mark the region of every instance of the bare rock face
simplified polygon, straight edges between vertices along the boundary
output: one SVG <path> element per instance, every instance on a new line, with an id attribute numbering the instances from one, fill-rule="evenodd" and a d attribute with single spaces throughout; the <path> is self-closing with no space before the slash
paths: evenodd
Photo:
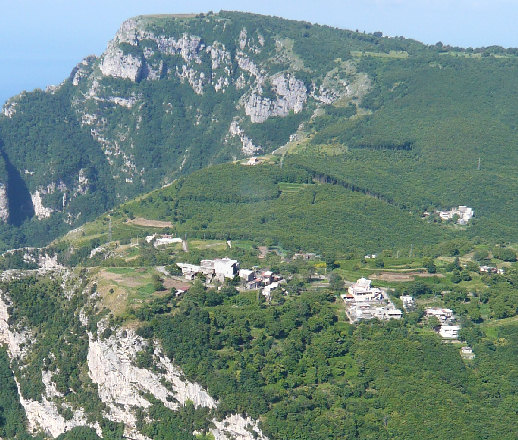
<path id="1" fill-rule="evenodd" d="M 43 205 L 41 195 L 39 189 L 32 194 L 31 195 L 32 202 L 34 209 L 35 214 L 37 218 L 41 220 L 42 219 L 50 217 L 53 210 L 51 208 L 45 207 Z"/>
<path id="2" fill-rule="evenodd" d="M 15 115 L 17 111 L 16 106 L 17 108 L 17 101 L 13 99 L 9 99 L 4 105 L 2 109 L 2 114 L 7 117 L 11 118 Z"/>
<path id="3" fill-rule="evenodd" d="M 83 59 L 72 71 L 70 76 L 73 86 L 77 86 L 85 79 L 90 75 L 97 57 L 94 56 L 94 54 Z"/>
<path id="4" fill-rule="evenodd" d="M 136 428 L 135 408 L 145 409 L 152 405 L 141 393 L 150 393 L 168 408 L 174 410 L 190 401 L 197 407 L 216 408 L 218 403 L 199 385 L 185 379 L 180 369 L 173 364 L 162 352 L 158 345 L 154 345 L 154 361 L 158 372 L 135 366 L 135 360 L 139 351 L 146 349 L 148 343 L 139 337 L 131 330 L 120 330 L 106 340 L 93 339 L 90 335 L 88 358 L 89 376 L 98 386 L 99 398 L 109 407 L 109 413 L 105 414 L 111 420 L 126 424 L 126 436 L 137 439 L 147 439 Z M 221 421 L 213 420 L 215 427 L 211 432 L 217 440 L 267 440 L 259 429 L 256 421 L 240 415 L 232 415 Z"/>
<path id="5" fill-rule="evenodd" d="M 197 407 L 215 408 L 216 402 L 198 385 L 181 379 L 181 371 L 172 364 L 161 352 L 159 348 L 155 346 L 155 355 L 158 365 L 162 366 L 165 373 L 157 373 L 135 366 L 135 360 L 138 352 L 146 348 L 147 343 L 136 335 L 132 330 L 121 331 L 105 340 L 96 340 L 90 337 L 88 356 L 88 365 L 90 378 L 98 385 L 99 397 L 108 407 L 110 412 L 105 415 L 111 420 L 124 423 L 127 428 L 127 435 L 133 438 L 144 438 L 136 429 L 135 408 L 147 409 L 152 404 L 141 395 L 142 391 L 151 394 L 168 408 L 174 410 L 189 400 Z M 164 383 L 168 384 L 167 388 Z"/>
<path id="6" fill-rule="evenodd" d="M 19 358 L 23 358 L 24 352 L 22 348 L 27 341 L 29 336 L 27 332 L 20 332 L 10 329 L 8 322 L 9 317 L 8 310 L 10 303 L 9 299 L 4 292 L 0 292 L 0 343 L 6 345 L 11 358 L 14 357 Z"/>
<path id="7" fill-rule="evenodd" d="M 101 430 L 98 424 L 92 424 L 87 422 L 86 417 L 83 410 L 72 410 L 73 415 L 70 420 L 66 420 L 59 412 L 53 398 L 59 395 L 51 379 L 51 373 L 46 372 L 42 372 L 42 380 L 45 387 L 45 391 L 40 401 L 36 401 L 24 398 L 20 391 L 20 387 L 18 381 L 16 380 L 20 402 L 25 411 L 28 423 L 28 428 L 30 432 L 35 433 L 42 431 L 51 436 L 56 437 L 63 433 L 77 426 L 89 426 L 95 429 L 100 436 Z M 17 331 L 10 328 L 8 322 L 9 318 L 8 309 L 10 302 L 7 294 L 0 291 L 0 344 L 6 344 L 9 357 L 23 363 L 31 336 L 27 331 Z"/>
<path id="8" fill-rule="evenodd" d="M 216 427 L 210 430 L 215 440 L 267 440 L 267 437 L 263 434 L 258 426 L 258 422 L 250 418 L 232 414 L 221 421 L 214 420 L 212 421 Z"/>
<path id="9" fill-rule="evenodd" d="M 303 82 L 290 74 L 279 73 L 270 78 L 271 85 L 277 96 L 275 100 L 262 96 L 259 89 L 253 92 L 245 105 L 245 112 L 251 119 L 252 123 L 261 123 L 273 116 L 287 116 L 291 110 L 295 113 L 302 111 L 307 100 L 307 88 Z"/>
<path id="10" fill-rule="evenodd" d="M 230 126 L 229 131 L 229 135 L 239 137 L 242 144 L 242 151 L 245 156 L 251 156 L 258 153 L 262 151 L 262 147 L 254 145 L 252 139 L 246 135 L 244 131 L 240 127 L 237 121 L 233 121 Z"/>
<path id="11" fill-rule="evenodd" d="M 108 408 L 103 416 L 111 420 L 125 424 L 125 436 L 137 440 L 150 440 L 137 429 L 136 409 L 142 409 L 145 413 L 152 403 L 144 396 L 151 395 L 171 410 L 177 410 L 188 402 L 192 402 L 196 408 L 216 409 L 219 403 L 206 392 L 201 386 L 186 379 L 181 371 L 162 351 L 158 343 L 149 342 L 137 336 L 133 330 L 117 329 L 109 338 L 103 339 L 95 338 L 90 333 L 87 359 L 88 375 L 97 388 L 98 397 Z M 60 371 L 50 372 L 42 370 L 42 381 L 45 389 L 39 400 L 28 399 L 22 395 L 16 376 L 20 401 L 26 413 L 29 431 L 33 433 L 42 432 L 53 438 L 78 426 L 90 426 L 101 436 L 101 428 L 97 422 L 93 423 L 88 421 L 88 415 L 81 407 L 71 406 L 53 381 L 53 375 Z M 11 328 L 9 324 L 9 307 L 11 303 L 7 292 L 0 292 L 0 344 L 6 344 L 10 360 L 23 369 L 24 364 L 30 361 L 31 344 L 35 341 L 36 336 L 23 329 Z M 246 416 L 233 414 L 219 421 L 215 418 L 211 421 L 214 427 L 210 431 L 216 440 L 268 440 L 258 427 L 258 422 Z M 151 352 L 154 366 L 153 370 L 136 366 L 138 353 L 143 350 Z M 71 410 L 71 418 L 66 419 L 61 415 L 58 405 Z M 40 258 L 39 265 L 49 266 L 48 270 L 56 270 L 56 264 L 44 264 Z M 99 334 L 103 332 L 105 323 L 101 321 L 98 325 Z M 87 323 L 86 316 L 79 316 L 83 324 Z M 11 277 L 17 277 L 21 274 L 14 271 Z"/>
<path id="12" fill-rule="evenodd" d="M 125 79 L 129 79 L 134 82 L 139 78 L 143 64 L 141 59 L 131 54 L 124 54 L 122 50 L 117 45 L 110 43 L 103 57 L 100 67 L 102 73 L 106 76 L 111 76 Z"/>
<path id="13" fill-rule="evenodd" d="M 5 222 L 7 222 L 9 217 L 9 211 L 8 202 L 7 189 L 5 185 L 1 184 L 0 185 L 0 221 Z"/>
<path id="14" fill-rule="evenodd" d="M 18 384 L 18 392 L 20 396 L 20 402 L 25 410 L 28 422 L 28 428 L 30 432 L 36 433 L 42 431 L 46 433 L 54 438 L 67 431 L 79 426 L 89 426 L 95 429 L 98 435 L 102 434 L 101 427 L 97 424 L 88 424 L 84 411 L 80 410 L 73 411 L 73 418 L 67 421 L 63 416 L 59 414 L 57 406 L 52 400 L 55 395 L 52 394 L 52 385 L 49 389 L 49 384 L 44 382 L 46 389 L 47 394 L 42 397 L 41 401 L 36 401 L 29 399 L 25 399 L 22 395 Z"/>

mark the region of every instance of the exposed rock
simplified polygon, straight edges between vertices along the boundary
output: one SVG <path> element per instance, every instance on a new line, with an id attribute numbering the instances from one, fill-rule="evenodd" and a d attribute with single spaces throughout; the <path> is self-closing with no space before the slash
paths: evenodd
<path id="1" fill-rule="evenodd" d="M 177 41 L 173 38 L 155 37 L 159 50 L 166 54 L 175 54 L 179 53 L 186 62 L 190 62 L 192 61 L 198 64 L 202 63 L 200 53 L 205 47 L 201 42 L 201 37 L 185 34 Z"/>
<path id="2" fill-rule="evenodd" d="M 53 209 L 46 207 L 43 206 L 42 201 L 41 195 L 39 190 L 38 190 L 34 192 L 36 193 L 32 193 L 31 196 L 33 206 L 36 217 L 41 220 L 41 219 L 48 218 L 50 217 L 53 211 Z"/>
<path id="3" fill-rule="evenodd" d="M 51 379 L 51 373 L 42 371 L 42 380 L 45 387 L 45 392 L 40 402 L 24 398 L 20 391 L 20 387 L 18 382 L 15 377 L 21 404 L 25 411 L 28 423 L 28 427 L 29 431 L 35 433 L 41 431 L 55 437 L 77 426 L 90 426 L 96 429 L 97 433 L 102 434 L 98 424 L 93 425 L 88 423 L 82 410 L 73 411 L 73 416 L 71 420 L 66 420 L 59 414 L 58 409 L 52 398 L 56 397 L 60 395 Z M 10 329 L 8 322 L 9 317 L 8 310 L 8 303 L 9 299 L 5 293 L 0 292 L 0 343 L 6 344 L 9 357 L 21 361 L 27 352 L 27 344 L 30 340 L 29 332 L 23 331 L 20 333 Z"/>
<path id="4" fill-rule="evenodd" d="M 158 360 L 158 364 L 164 369 L 165 373 L 157 373 L 141 368 L 136 367 L 134 363 L 138 352 L 146 348 L 147 343 L 130 330 L 121 331 L 105 340 L 95 340 L 90 336 L 88 359 L 89 374 L 92 381 L 98 385 L 100 399 L 110 408 L 110 413 L 105 415 L 112 420 L 124 423 L 132 435 L 136 434 L 134 408 L 147 408 L 152 404 L 141 396 L 141 392 L 150 393 L 167 407 L 173 410 L 184 404 L 189 400 L 193 402 L 196 407 L 202 406 L 212 408 L 216 407 L 216 402 L 198 385 L 182 380 L 182 373 L 161 352 L 159 348 L 155 346 L 155 355 Z M 164 381 L 170 385 L 166 388 L 163 384 Z"/>
<path id="5" fill-rule="evenodd" d="M 82 60 L 72 71 L 70 77 L 71 81 L 74 86 L 78 86 L 80 82 L 85 79 L 90 75 L 93 65 L 97 58 L 93 55 L 90 55 Z"/>
<path id="6" fill-rule="evenodd" d="M 9 118 L 12 118 L 16 112 L 16 108 L 18 103 L 15 99 L 11 99 L 6 102 L 2 108 L 2 114 Z"/>
<path id="7" fill-rule="evenodd" d="M 7 222 L 9 217 L 9 203 L 8 199 L 6 186 L 4 184 L 0 184 L 0 221 Z"/>
<path id="8" fill-rule="evenodd" d="M 116 96 L 113 96 L 108 99 L 109 102 L 113 102 L 117 105 L 130 109 L 137 103 L 137 97 L 135 96 L 130 96 L 129 98 L 125 98 Z"/>
<path id="9" fill-rule="evenodd" d="M 188 65 L 183 65 L 181 71 L 177 68 L 176 73 L 178 77 L 184 80 L 186 79 L 196 94 L 201 95 L 203 94 L 203 86 L 206 81 L 205 74 L 187 66 Z"/>
<path id="10" fill-rule="evenodd" d="M 276 100 L 264 97 L 257 90 L 252 93 L 245 105 L 245 112 L 251 119 L 252 123 L 261 123 L 273 116 L 287 116 L 291 110 L 297 113 L 302 111 L 307 100 L 307 90 L 305 84 L 290 74 L 279 73 L 273 76 L 270 80 L 273 89 L 277 96 Z"/>
<path id="11" fill-rule="evenodd" d="M 35 433 L 42 431 L 50 435 L 55 438 L 61 434 L 78 426 L 89 426 L 95 429 L 98 435 L 102 434 L 101 427 L 97 424 L 91 424 L 87 422 L 86 417 L 83 410 L 77 410 L 73 411 L 73 416 L 71 420 L 66 420 L 59 413 L 56 405 L 52 400 L 48 400 L 55 396 L 42 396 L 41 402 L 29 399 L 25 399 L 20 392 L 20 387 L 17 381 L 19 395 L 21 404 L 24 408 L 28 422 L 28 428 L 30 432 Z M 54 389 L 50 387 L 51 393 Z M 45 384 L 48 391 L 48 384 Z"/>
<path id="12" fill-rule="evenodd" d="M 331 104 L 340 98 L 341 94 L 337 91 L 333 89 L 328 89 L 321 84 L 317 89 L 313 83 L 311 95 L 314 99 L 322 103 L 327 104 Z"/>
<path id="13" fill-rule="evenodd" d="M 67 269 L 59 263 L 57 255 L 51 256 L 44 253 L 38 256 L 38 273 L 41 275 L 53 271 L 64 271 Z"/>
<path id="14" fill-rule="evenodd" d="M 9 299 L 5 293 L 0 291 L 0 344 L 6 344 L 10 357 L 22 359 L 25 353 L 25 349 L 22 348 L 28 340 L 29 335 L 28 332 L 17 332 L 14 330 L 10 329 L 8 322 L 9 317 L 8 310 L 10 303 Z"/>
<path id="15" fill-rule="evenodd" d="M 65 83 L 65 81 L 64 81 L 57 85 L 50 85 L 46 86 L 45 91 L 47 93 L 54 94 L 61 89 L 61 88 Z"/>
<path id="16" fill-rule="evenodd" d="M 240 127 L 235 119 L 231 124 L 229 130 L 230 135 L 239 137 L 242 144 L 242 151 L 244 155 L 248 156 L 252 156 L 258 152 L 262 151 L 262 147 L 254 145 L 252 139 L 248 137 Z"/>
<path id="17" fill-rule="evenodd" d="M 215 440 L 267 440 L 267 437 L 263 434 L 258 426 L 258 422 L 251 419 L 251 418 L 233 414 L 220 421 L 214 420 L 212 421 L 216 427 L 210 430 Z"/>
<path id="18" fill-rule="evenodd" d="M 101 72 L 106 76 L 110 76 L 129 79 L 135 83 L 140 76 L 142 67 L 142 59 L 131 54 L 124 54 L 122 50 L 117 45 L 112 42 L 110 42 L 106 51 L 103 56 L 100 66 Z"/>
<path id="19" fill-rule="evenodd" d="M 239 38 L 239 45 L 241 50 L 244 50 L 246 46 L 247 42 L 247 33 L 246 28 L 243 28 L 240 33 Z"/>
<path id="20" fill-rule="evenodd" d="M 208 46 L 206 50 L 211 56 L 211 60 L 212 76 L 211 80 L 215 90 L 217 92 L 221 90 L 224 91 L 229 86 L 232 73 L 232 61 L 230 52 L 226 51 L 224 45 L 218 42 L 214 42 L 213 46 Z"/>
<path id="21" fill-rule="evenodd" d="M 247 56 L 242 52 L 238 51 L 236 54 L 236 58 L 238 65 L 242 70 L 247 72 L 256 78 L 258 84 L 261 85 L 264 81 L 265 76 L 263 71 L 262 73 L 255 63 Z"/>
<path id="22" fill-rule="evenodd" d="M 85 194 L 88 192 L 89 186 L 89 179 L 87 178 L 85 168 L 84 170 L 83 168 L 79 170 L 78 177 L 78 184 L 77 188 L 75 192 L 77 194 Z"/>

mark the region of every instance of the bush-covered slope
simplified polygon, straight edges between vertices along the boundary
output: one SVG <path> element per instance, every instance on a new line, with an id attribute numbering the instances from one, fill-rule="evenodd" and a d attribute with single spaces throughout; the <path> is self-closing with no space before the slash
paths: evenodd
<path id="1" fill-rule="evenodd" d="M 354 252 L 373 252 L 385 249 L 408 251 L 412 245 L 417 249 L 436 244 L 454 235 L 444 227 L 425 222 L 418 216 L 378 198 L 337 185 L 315 183 L 311 174 L 302 168 L 275 164 L 267 164 L 250 167 L 239 164 L 225 164 L 211 167 L 194 173 L 177 181 L 170 186 L 123 205 L 118 212 L 124 213 L 123 217 L 141 217 L 172 222 L 174 232 L 183 237 L 245 239 L 260 243 L 266 241 L 291 250 L 301 249 L 335 253 Z"/>
<path id="2" fill-rule="evenodd" d="M 495 47 L 476 51 L 426 45 L 402 38 L 388 38 L 264 16 L 224 11 L 210 15 L 137 17 L 124 23 L 101 57 L 86 57 L 60 86 L 23 94 L 8 100 L 0 117 L 0 141 L 3 157 L 12 173 L 0 178 L 11 196 L 0 198 L 1 217 L 10 224 L 0 227 L 1 247 L 41 243 L 123 201 L 203 167 L 239 157 L 270 152 L 290 141 L 304 143 L 305 164 L 318 173 L 333 176 L 396 204 L 416 211 L 465 204 L 473 207 L 481 222 L 473 234 L 508 239 L 516 225 L 511 214 L 515 208 L 515 116 L 517 109 L 514 94 L 518 61 L 515 51 Z M 318 151 L 333 151 L 330 158 Z"/>

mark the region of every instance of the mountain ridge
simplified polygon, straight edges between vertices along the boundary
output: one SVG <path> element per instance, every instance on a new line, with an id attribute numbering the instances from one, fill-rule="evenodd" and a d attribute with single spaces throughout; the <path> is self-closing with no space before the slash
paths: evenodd
<path id="1" fill-rule="evenodd" d="M 507 90 L 513 90 L 512 74 L 516 64 L 514 51 L 496 48 L 481 50 L 461 50 L 445 46 L 430 46 L 397 37 L 390 38 L 253 14 L 223 11 L 217 14 L 200 14 L 172 19 L 165 16 L 128 18 L 100 57 L 85 57 L 62 84 L 44 91 L 26 92 L 6 102 L 0 122 L 0 141 L 4 158 L 19 177 L 9 185 L 5 169 L 0 174 L 4 190 L 0 236 L 4 249 L 31 244 L 41 245 L 120 203 L 205 166 L 287 148 L 305 153 L 285 156 L 290 161 L 303 159 L 312 170 L 413 210 L 442 209 L 461 204 L 475 204 L 487 234 L 499 216 L 505 216 L 502 238 L 514 222 L 501 208 L 503 200 L 492 201 L 482 195 L 483 187 L 504 173 L 506 184 L 511 184 L 512 171 L 498 144 L 507 145 L 507 154 L 514 156 L 512 115 L 516 110 Z M 469 176 L 467 160 L 475 161 L 482 156 L 482 167 L 479 177 Z M 497 103 L 507 111 L 491 114 L 489 106 Z M 456 190 L 472 178 L 478 183 L 464 188 L 465 195 Z M 402 186 L 394 182 L 394 175 L 406 176 Z M 398 153 L 396 145 L 413 145 Z M 419 191 L 412 193 L 413 182 L 418 182 Z M 424 110 L 423 102 L 429 102 L 431 112 Z M 382 180 L 371 177 L 379 170 Z M 497 86 L 497 77 L 506 79 Z M 483 112 L 473 111 L 482 104 Z M 454 103 L 448 96 L 458 95 Z"/>

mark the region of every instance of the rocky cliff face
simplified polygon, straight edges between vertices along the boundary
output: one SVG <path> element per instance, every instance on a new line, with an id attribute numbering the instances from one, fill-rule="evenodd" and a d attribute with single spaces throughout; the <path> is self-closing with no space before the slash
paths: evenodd
<path id="1" fill-rule="evenodd" d="M 270 152 L 290 141 L 303 121 L 310 118 L 319 107 L 332 104 L 345 97 L 359 103 L 370 86 L 369 78 L 357 71 L 354 61 L 343 62 L 338 59 L 330 70 L 308 66 L 293 37 L 284 34 L 282 28 L 261 24 L 243 14 L 223 13 L 201 17 L 147 16 L 130 19 L 124 22 L 101 56 L 88 56 L 79 63 L 63 83 L 44 92 L 23 93 L 4 104 L 0 118 L 0 145 L 5 137 L 3 149 L 27 186 L 36 220 L 77 225 L 92 215 L 87 209 L 100 213 L 117 203 L 169 182 L 179 175 L 213 163 Z M 25 126 L 35 120 L 43 127 L 40 135 L 29 141 L 23 135 Z M 0 221 L 7 221 L 5 196 L 0 187 Z M 268 143 L 258 134 L 262 123 L 268 133 Z M 31 154 L 19 153 L 20 144 L 31 150 Z M 275 131 L 268 128 L 269 123 L 275 124 Z"/>
<path id="2" fill-rule="evenodd" d="M 1 184 L 0 187 L 0 221 L 7 222 L 7 221 L 9 217 L 9 209 L 8 202 L 9 204 L 7 193 L 7 189 L 5 185 Z"/>
<path id="3" fill-rule="evenodd" d="M 199 385 L 187 380 L 180 369 L 163 353 L 158 343 L 149 342 L 136 335 L 134 330 L 126 328 L 111 328 L 109 337 L 101 338 L 108 326 L 106 319 L 97 323 L 97 331 L 94 335 L 88 330 L 90 317 L 83 308 L 75 313 L 77 322 L 71 322 L 69 327 L 79 329 L 87 338 L 86 364 L 73 366 L 79 370 L 85 370 L 100 402 L 103 406 L 102 417 L 108 420 L 123 424 L 127 438 L 149 440 L 138 430 L 137 411 L 146 413 L 152 404 L 150 399 L 157 399 L 168 409 L 175 411 L 191 401 L 196 408 L 216 409 L 219 403 Z M 10 316 L 15 306 L 7 290 L 0 293 L 0 344 L 5 344 L 15 375 L 21 404 L 25 410 L 28 431 L 32 433 L 43 433 L 49 438 L 54 438 L 78 426 L 90 426 L 102 437 L 103 433 L 99 421 L 84 408 L 91 408 L 91 402 L 78 402 L 76 397 L 69 401 L 72 395 L 59 390 L 54 380 L 60 374 L 59 370 L 51 371 L 44 368 L 41 372 L 42 394 L 36 399 L 26 397 L 20 385 L 21 376 L 30 366 L 31 360 L 39 344 L 39 339 L 49 337 L 45 333 L 35 334 L 23 324 L 23 318 L 16 323 L 11 322 Z M 37 258 L 37 250 L 27 250 L 27 257 L 39 262 L 39 269 L 32 271 L 11 271 L 3 273 L 3 280 L 22 278 L 36 274 L 62 278 L 68 287 L 63 291 L 68 300 L 73 300 L 78 295 L 89 297 L 84 307 L 91 308 L 98 299 L 96 294 L 82 291 L 80 280 L 73 274 L 57 264 L 56 260 L 43 253 Z M 222 420 L 212 418 L 210 431 L 216 440 L 266 440 L 255 420 L 235 413 Z M 149 368 L 137 367 L 138 354 L 144 350 L 152 350 L 153 366 Z M 48 362 L 54 359 L 54 353 L 48 353 Z"/>

